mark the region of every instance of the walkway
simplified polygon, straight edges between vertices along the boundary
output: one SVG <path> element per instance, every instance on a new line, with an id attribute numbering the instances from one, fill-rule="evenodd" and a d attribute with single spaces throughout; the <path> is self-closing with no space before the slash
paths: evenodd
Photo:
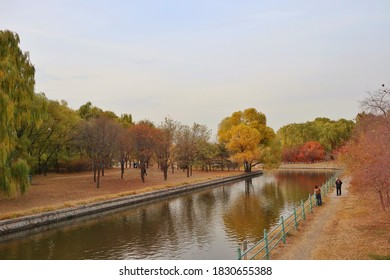
<path id="1" fill-rule="evenodd" d="M 336 188 L 323 199 L 323 206 L 314 208 L 314 213 L 309 215 L 306 221 L 301 222 L 297 232 L 287 238 L 287 244 L 277 249 L 272 259 L 287 260 L 309 260 L 328 259 L 321 255 L 321 250 L 327 244 L 323 241 L 331 236 L 332 236 L 332 229 L 334 228 L 334 224 L 338 222 L 336 213 L 341 210 L 346 206 L 346 202 L 348 195 L 349 180 L 345 179 L 344 178 L 342 188 L 342 196 L 336 196 Z"/>

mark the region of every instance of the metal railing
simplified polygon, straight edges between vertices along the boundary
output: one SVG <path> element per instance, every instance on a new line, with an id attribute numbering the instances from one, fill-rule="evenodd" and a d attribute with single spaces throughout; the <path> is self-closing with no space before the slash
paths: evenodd
<path id="1" fill-rule="evenodd" d="M 239 261 L 240 260 L 260 260 L 265 259 L 269 260 L 271 251 L 281 242 L 286 243 L 287 236 L 293 231 L 298 229 L 300 222 L 306 220 L 308 213 L 312 213 L 316 203 L 316 199 L 314 193 L 313 195 L 309 195 L 306 201 L 301 200 L 300 206 L 294 209 L 292 214 L 285 219 L 282 215 L 280 218 L 280 223 L 268 232 L 264 228 L 264 234 L 262 239 L 248 249 L 246 240 L 237 251 Z M 337 173 L 326 181 L 321 187 L 321 193 L 322 197 L 326 196 L 334 187 L 336 179 L 339 175 L 339 171 Z"/>

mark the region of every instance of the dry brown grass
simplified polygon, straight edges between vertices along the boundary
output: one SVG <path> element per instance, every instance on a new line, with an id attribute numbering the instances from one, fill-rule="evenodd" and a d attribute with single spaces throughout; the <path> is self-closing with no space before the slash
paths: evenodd
<path id="1" fill-rule="evenodd" d="M 154 168 L 148 169 L 148 173 L 145 184 L 141 182 L 139 169 L 126 169 L 124 179 L 120 179 L 120 169 L 115 168 L 106 171 L 105 177 L 101 177 L 101 183 L 100 188 L 96 188 L 93 178 L 92 172 L 88 172 L 73 174 L 53 174 L 34 176 L 32 180 L 32 184 L 26 194 L 7 197 L 0 195 L 0 220 L 13 218 L 76 206 L 99 201 L 162 189 L 230 176 L 241 174 L 243 171 L 213 171 L 207 172 L 194 170 L 191 177 L 187 178 L 186 173 L 179 170 L 172 174 L 168 174 L 168 180 L 164 182 L 162 172 Z"/>

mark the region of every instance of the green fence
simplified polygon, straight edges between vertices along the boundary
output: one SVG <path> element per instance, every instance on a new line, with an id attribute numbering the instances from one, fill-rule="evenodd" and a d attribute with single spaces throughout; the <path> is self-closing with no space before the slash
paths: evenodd
<path id="1" fill-rule="evenodd" d="M 292 214 L 286 218 L 281 215 L 280 223 L 267 233 L 265 228 L 263 238 L 258 242 L 249 248 L 247 248 L 247 243 L 245 240 L 242 245 L 238 250 L 238 260 L 260 260 L 265 259 L 269 260 L 271 251 L 281 242 L 286 243 L 287 236 L 293 231 L 297 230 L 300 222 L 305 220 L 308 214 L 313 212 L 316 202 L 315 195 L 309 195 L 305 203 L 302 199 L 299 207 L 295 208 Z M 321 192 L 323 198 L 334 188 L 336 179 L 339 175 L 339 172 L 327 180 L 321 187 Z"/>

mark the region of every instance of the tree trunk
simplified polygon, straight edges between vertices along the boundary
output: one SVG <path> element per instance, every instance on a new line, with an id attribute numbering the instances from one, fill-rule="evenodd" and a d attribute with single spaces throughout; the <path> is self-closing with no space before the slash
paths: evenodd
<path id="1" fill-rule="evenodd" d="M 145 162 L 142 161 L 140 165 L 142 166 L 140 166 L 141 168 L 140 167 L 141 173 L 141 179 L 144 184 L 145 182 L 145 175 L 146 171 L 145 173 L 146 169 L 145 166 Z"/>
<path id="2" fill-rule="evenodd" d="M 166 162 L 165 161 L 162 165 L 164 176 L 164 180 L 167 181 L 168 171 L 168 163 Z"/>
<path id="3" fill-rule="evenodd" d="M 97 182 L 96 180 L 97 186 L 98 189 L 100 186 L 100 173 L 101 169 L 100 164 L 97 171 L 98 175 L 97 176 Z"/>
<path id="4" fill-rule="evenodd" d="M 93 164 L 94 178 L 94 182 L 98 181 L 97 180 L 96 175 L 96 170 L 97 172 L 96 168 L 96 164 L 94 162 Z"/>
<path id="5" fill-rule="evenodd" d="M 41 159 L 42 158 L 38 157 L 38 173 L 40 176 L 42 172 L 41 169 Z"/>
<path id="6" fill-rule="evenodd" d="M 245 161 L 244 164 L 244 168 L 245 172 L 251 172 L 251 164 L 249 162 Z"/>
<path id="7" fill-rule="evenodd" d="M 386 211 L 386 207 L 384 202 L 383 195 L 381 190 L 376 191 L 378 192 L 379 196 L 383 211 Z"/>
<path id="8" fill-rule="evenodd" d="M 124 176 L 124 172 L 125 164 L 124 160 L 121 160 L 121 178 L 122 180 Z"/>

